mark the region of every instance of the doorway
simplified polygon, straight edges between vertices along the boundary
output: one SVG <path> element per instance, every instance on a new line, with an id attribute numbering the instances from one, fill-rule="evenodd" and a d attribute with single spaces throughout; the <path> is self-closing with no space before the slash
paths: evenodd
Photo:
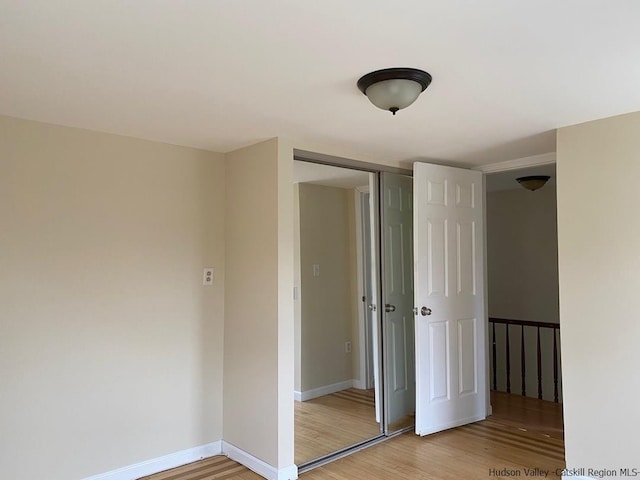
<path id="1" fill-rule="evenodd" d="M 555 163 L 526 168 L 493 173 L 486 176 L 487 220 L 487 248 L 489 335 L 490 343 L 490 384 L 494 398 L 500 398 L 503 405 L 508 399 L 511 404 L 537 404 L 532 399 L 538 400 L 542 408 L 557 412 L 561 422 L 562 382 L 557 249 L 558 244 L 557 231 Z M 549 176 L 547 183 L 535 191 L 526 190 L 515 179 L 527 176 Z"/>

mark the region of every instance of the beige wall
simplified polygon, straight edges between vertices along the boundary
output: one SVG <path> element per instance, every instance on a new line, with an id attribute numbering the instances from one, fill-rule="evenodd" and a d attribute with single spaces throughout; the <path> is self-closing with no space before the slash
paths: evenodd
<path id="1" fill-rule="evenodd" d="M 277 212 L 278 234 L 278 314 L 277 331 L 278 341 L 277 345 L 278 351 L 277 380 L 278 384 L 278 433 L 277 437 L 278 453 L 278 476 L 280 480 L 290 480 L 297 477 L 297 469 L 294 465 L 294 403 L 292 396 L 294 385 L 294 305 L 292 299 L 294 280 L 294 216 L 291 186 L 293 182 L 293 148 L 291 143 L 285 139 L 277 138 L 278 204 Z"/>
<path id="2" fill-rule="evenodd" d="M 640 175 L 640 112 L 563 128 L 558 131 L 557 154 L 560 297 L 560 309 L 564 363 L 564 412 L 567 466 L 616 468 L 637 466 L 638 454 L 637 432 L 640 427 L 640 411 L 637 407 L 637 399 L 640 394 L 640 377 L 636 369 L 640 363 L 640 324 L 637 320 L 640 309 L 640 296 L 638 292 L 640 265 L 640 224 L 637 213 L 640 203 L 634 180 Z"/>
<path id="3" fill-rule="evenodd" d="M 0 454 L 1 476 L 15 480 L 41 478 L 66 480 L 96 474 L 221 439 L 222 433 L 222 343 L 224 284 L 224 162 L 221 154 L 9 118 L 0 116 L 0 376 L 2 380 Z M 202 287 L 202 267 L 216 267 L 215 286 Z"/>
<path id="4" fill-rule="evenodd" d="M 294 235 L 294 289 L 295 287 L 294 298 L 294 391 L 300 392 L 302 383 L 301 378 L 301 361 L 302 357 L 301 346 L 302 312 L 301 303 L 301 286 L 300 251 L 300 213 L 299 190 L 299 185 L 297 182 L 293 187 Z"/>
<path id="5" fill-rule="evenodd" d="M 294 368 L 293 345 L 293 214 L 291 166 L 291 149 L 280 146 L 277 138 L 226 154 L 226 263 L 224 357 L 224 440 L 276 468 L 286 468 L 293 464 L 293 388 Z"/>
<path id="6" fill-rule="evenodd" d="M 277 210 L 278 202 L 277 179 L 277 140 L 271 140 L 227 154 L 226 199 L 226 261 L 224 359 L 224 440 L 272 465 L 277 465 L 277 394 L 278 236 Z"/>
<path id="7" fill-rule="evenodd" d="M 556 215 L 556 192 L 554 186 L 549 185 L 533 193 L 522 188 L 511 190 L 491 192 L 487 193 L 487 233 L 489 297 L 489 315 L 493 317 L 534 321 L 559 323 L 558 306 L 557 220 Z"/>
<path id="8" fill-rule="evenodd" d="M 353 332 L 353 306 L 352 275 L 354 271 L 355 253 L 352 248 L 353 226 L 349 209 L 353 209 L 353 190 L 310 184 L 299 184 L 300 237 L 301 319 L 301 391 L 306 391 L 354 379 L 353 353 L 345 353 L 345 341 L 357 344 L 358 338 Z M 313 276 L 313 264 L 319 265 L 321 275 Z"/>
<path id="9" fill-rule="evenodd" d="M 0 117 L 0 272 L 0 376 L 4 383 L 0 423 L 7 434 L 0 437 L 0 458 L 4 474 L 13 478 L 78 478 L 115 469 L 221 439 L 225 439 L 275 467 L 288 468 L 293 464 L 293 422 L 294 336 L 292 292 L 293 284 L 293 199 L 291 194 L 293 143 L 280 138 L 226 155 L 112 135 Z M 203 266 L 215 266 L 215 286 L 204 288 L 201 283 Z M 232 288 L 226 293 L 226 272 L 230 272 Z M 33 452 L 38 451 L 38 462 L 32 460 Z"/>

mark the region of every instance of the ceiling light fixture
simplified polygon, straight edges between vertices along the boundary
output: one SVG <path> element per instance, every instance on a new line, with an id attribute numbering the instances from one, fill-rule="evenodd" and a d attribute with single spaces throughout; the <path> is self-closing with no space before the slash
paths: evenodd
<path id="1" fill-rule="evenodd" d="M 516 179 L 519 184 L 529 191 L 534 191 L 543 187 L 547 182 L 551 178 L 548 176 L 528 176 L 522 177 Z"/>
<path id="2" fill-rule="evenodd" d="M 425 89 L 430 85 L 432 78 L 430 74 L 424 71 L 412 68 L 388 68 L 369 73 L 360 78 L 357 83 L 358 88 L 363 92 L 376 107 L 385 110 L 391 111 L 394 116 L 398 110 L 408 107 L 412 104 Z"/>

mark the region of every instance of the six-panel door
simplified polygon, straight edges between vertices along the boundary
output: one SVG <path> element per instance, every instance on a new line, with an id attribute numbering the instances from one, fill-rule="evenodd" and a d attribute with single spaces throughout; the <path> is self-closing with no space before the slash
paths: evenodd
<path id="1" fill-rule="evenodd" d="M 481 172 L 421 163 L 414 163 L 414 214 L 415 304 L 419 310 L 415 318 L 417 402 L 416 407 L 416 433 L 423 435 L 483 419 L 486 415 L 485 329 L 483 241 L 483 185 Z"/>

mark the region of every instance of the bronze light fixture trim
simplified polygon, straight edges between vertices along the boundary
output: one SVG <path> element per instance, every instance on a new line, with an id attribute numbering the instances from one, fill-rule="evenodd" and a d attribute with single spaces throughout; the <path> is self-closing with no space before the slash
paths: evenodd
<path id="1" fill-rule="evenodd" d="M 548 176 L 543 176 L 539 175 L 537 176 L 528 176 L 517 178 L 516 181 L 526 189 L 532 191 L 542 188 L 547 182 L 551 178 Z"/>
<path id="2" fill-rule="evenodd" d="M 379 70 L 366 74 L 358 80 L 357 85 L 361 92 L 366 95 L 376 107 L 390 111 L 394 115 L 398 111 L 411 105 L 430 84 L 433 76 L 422 70 L 405 67 L 398 67 Z"/>

